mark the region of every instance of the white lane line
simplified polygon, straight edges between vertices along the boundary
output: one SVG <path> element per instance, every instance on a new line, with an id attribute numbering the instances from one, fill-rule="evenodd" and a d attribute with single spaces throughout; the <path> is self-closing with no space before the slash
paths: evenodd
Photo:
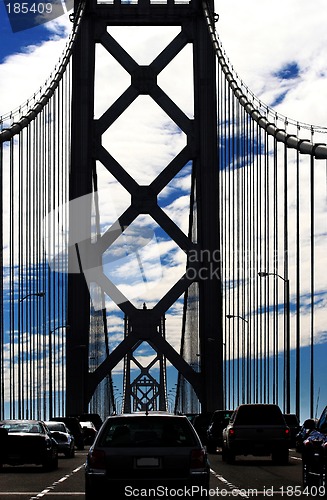
<path id="1" fill-rule="evenodd" d="M 43 497 L 44 496 L 51 493 L 58 484 L 61 483 L 66 480 L 70 477 L 75 473 L 82 469 L 84 466 L 84 462 L 83 464 L 72 471 L 71 473 L 64 476 L 58 480 L 57 480 L 45 489 L 39 493 L 34 496 L 30 496 L 30 500 L 36 500 Z"/>
<path id="2" fill-rule="evenodd" d="M 212 474 L 220 481 L 230 488 L 233 492 L 233 496 L 240 496 L 244 498 L 249 498 L 245 493 L 243 489 L 243 491 L 232 483 L 230 482 L 222 476 L 218 474 L 212 469 L 210 469 L 211 474 Z"/>

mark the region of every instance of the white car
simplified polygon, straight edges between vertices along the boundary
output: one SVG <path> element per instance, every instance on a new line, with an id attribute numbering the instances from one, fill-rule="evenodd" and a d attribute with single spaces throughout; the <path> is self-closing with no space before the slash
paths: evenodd
<path id="1" fill-rule="evenodd" d="M 74 438 L 67 427 L 64 422 L 50 421 L 46 421 L 45 424 L 49 430 L 52 436 L 57 443 L 58 447 L 58 453 L 63 453 L 66 458 L 73 458 L 75 455 L 75 443 Z"/>

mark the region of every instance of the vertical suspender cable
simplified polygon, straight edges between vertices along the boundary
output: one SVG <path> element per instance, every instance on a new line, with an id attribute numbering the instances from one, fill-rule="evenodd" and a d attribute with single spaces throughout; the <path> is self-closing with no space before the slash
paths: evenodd
<path id="1" fill-rule="evenodd" d="M 4 380 L 5 373 L 4 364 L 4 347 L 5 343 L 4 334 L 4 291 L 3 284 L 4 286 L 3 274 L 4 264 L 3 253 L 1 250 L 0 255 L 0 271 L 1 269 L 0 278 L 0 374 L 1 380 Z M 3 222 L 3 212 L 4 208 L 3 203 L 3 157 L 4 153 L 3 149 L 3 145 L 4 144 L 0 143 L 0 248 L 3 249 L 4 241 L 4 237 L 3 233 L 4 227 Z M 4 419 L 4 408 L 5 390 L 3 382 L 0 386 L 0 419 Z"/>
<path id="2" fill-rule="evenodd" d="M 301 322 L 300 317 L 300 260 L 301 256 L 300 251 L 300 184 L 300 154 L 298 150 L 296 153 L 296 229 L 296 260 L 295 264 L 296 272 L 296 323 L 295 327 L 296 331 L 296 364 L 295 385 L 296 383 L 295 392 L 296 390 L 295 399 L 295 412 L 299 419 L 300 417 L 300 391 L 301 381 L 300 358 L 300 344 L 301 340 L 300 335 Z"/>
<path id="3" fill-rule="evenodd" d="M 314 416 L 314 356 L 314 291 L 315 281 L 314 276 L 315 268 L 314 270 L 315 260 L 314 240 L 315 232 L 315 218 L 314 214 L 315 198 L 314 179 L 315 181 L 314 170 L 314 158 L 312 155 L 310 158 L 310 223 L 311 227 L 310 236 L 310 283 L 311 305 L 310 332 L 310 417 L 313 418 Z"/>

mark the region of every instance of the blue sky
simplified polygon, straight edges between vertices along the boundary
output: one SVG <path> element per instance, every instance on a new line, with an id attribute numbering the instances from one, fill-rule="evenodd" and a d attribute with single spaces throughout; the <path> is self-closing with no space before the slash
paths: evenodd
<path id="1" fill-rule="evenodd" d="M 220 17 L 216 26 L 227 54 L 236 71 L 250 89 L 265 102 L 284 115 L 310 124 L 327 125 L 327 107 L 321 104 L 327 101 L 327 12 L 324 0 L 316 0 L 314 9 L 306 0 L 295 0 L 270 2 L 259 0 L 218 0 L 216 9 Z M 44 83 L 59 58 L 64 46 L 63 33 L 68 33 L 71 26 L 67 14 L 47 24 L 13 33 L 4 6 L 4 2 L 0 0 L 0 115 L 17 107 Z M 119 161 L 130 164 L 130 171 L 138 182 L 146 184 L 156 175 L 160 166 L 165 165 L 170 155 L 180 150 L 184 143 L 183 135 L 169 132 L 171 125 L 145 95 L 131 107 L 131 112 L 117 121 L 117 127 L 112 128 L 108 137 L 115 146 L 112 152 Z M 189 116 L 193 116 L 189 102 L 192 91 L 189 85 L 190 56 L 187 47 L 183 54 L 183 65 L 177 57 L 171 73 L 163 71 L 159 82 Z M 184 230 L 187 226 L 187 198 L 189 187 L 189 176 L 185 171 L 161 195 L 162 206 L 173 215 Z M 172 38 L 162 30 L 143 29 L 141 33 L 135 27 L 126 38 L 124 32 L 116 33 L 119 40 L 132 54 L 146 41 L 146 46 L 139 64 L 147 64 L 160 47 L 159 30 L 163 40 Z M 98 92 L 96 100 L 96 112 L 99 116 L 116 95 L 117 91 L 128 79 L 124 70 L 110 61 L 113 65 L 110 74 L 112 85 L 105 96 Z M 98 176 L 105 180 L 104 201 L 108 187 L 115 199 L 112 207 L 102 207 L 108 220 L 125 208 L 127 201 L 123 188 L 119 189 L 100 167 Z M 169 334 L 172 344 L 179 350 L 179 339 L 176 334 L 181 325 L 171 316 Z M 97 88 L 102 89 L 108 76 L 108 68 L 104 66 L 97 71 Z M 162 240 L 161 244 L 178 265 L 182 263 L 181 254 Z M 317 350 L 317 362 L 320 368 L 327 354 L 326 344 L 321 344 Z M 134 114 L 146 109 L 150 114 L 150 120 L 141 124 L 134 118 Z M 175 269 L 166 271 L 167 281 L 159 289 L 158 294 L 175 280 Z M 322 297 L 327 288 L 325 276 L 319 276 L 319 292 Z M 323 383 L 317 380 L 317 388 L 321 386 L 320 401 L 321 408 L 327 400 L 327 392 L 323 393 Z M 157 140 L 151 134 L 155 128 L 159 134 L 164 149 L 159 152 Z M 156 169 L 150 162 L 146 164 L 140 154 L 142 149 L 147 159 L 156 157 Z M 318 323 L 323 323 L 327 315 L 322 309 L 327 306 L 323 302 Z M 112 326 L 121 325 L 113 308 Z M 128 129 L 130 146 L 127 150 L 124 146 Z M 153 279 L 156 265 L 149 265 L 149 272 Z M 144 295 L 150 301 L 153 290 L 149 288 Z M 176 78 L 184 83 L 181 87 L 174 85 Z M 322 135 L 321 142 L 326 142 L 326 135 Z M 181 196 L 176 196 L 176 190 L 180 190 Z M 119 341 L 118 326 L 116 336 Z M 322 182 L 321 189 L 326 189 Z M 149 228 L 153 222 L 148 221 Z"/>
<path id="2" fill-rule="evenodd" d="M 50 38 L 50 34 L 49 30 L 45 24 L 42 24 L 29 29 L 25 29 L 17 32 L 13 32 L 8 16 L 5 4 L 5 0 L 0 0 L 0 7 L 0 63 L 2 63 L 6 57 L 12 54 L 25 51 L 27 46 L 33 44 L 37 44 Z"/>

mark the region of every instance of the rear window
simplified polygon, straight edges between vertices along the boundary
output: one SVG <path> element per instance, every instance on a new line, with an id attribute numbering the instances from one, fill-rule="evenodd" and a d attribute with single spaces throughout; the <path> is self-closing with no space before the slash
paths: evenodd
<path id="1" fill-rule="evenodd" d="M 229 421 L 233 413 L 233 412 L 231 409 L 230 411 L 226 410 L 226 411 L 217 412 L 213 415 L 212 422 L 217 423 L 224 423 Z"/>
<path id="2" fill-rule="evenodd" d="M 43 429 L 41 425 L 37 423 L 20 423 L 16 422 L 18 423 L 5 423 L 0 426 L 4 428 L 10 433 L 43 433 Z"/>
<path id="3" fill-rule="evenodd" d="M 99 446 L 110 447 L 167 447 L 171 446 L 175 447 L 192 446 L 197 444 L 196 438 L 188 421 L 180 418 L 164 418 L 160 417 L 156 418 L 146 417 L 117 418 L 109 419 L 101 434 Z"/>
<path id="4" fill-rule="evenodd" d="M 297 416 L 292 414 L 284 414 L 284 418 L 287 425 L 294 426 L 298 426 L 299 424 L 299 422 Z"/>
<path id="5" fill-rule="evenodd" d="M 274 405 L 250 405 L 248 406 L 241 406 L 236 413 L 234 423 L 240 425 L 285 425 L 283 415 L 279 407 Z"/>

